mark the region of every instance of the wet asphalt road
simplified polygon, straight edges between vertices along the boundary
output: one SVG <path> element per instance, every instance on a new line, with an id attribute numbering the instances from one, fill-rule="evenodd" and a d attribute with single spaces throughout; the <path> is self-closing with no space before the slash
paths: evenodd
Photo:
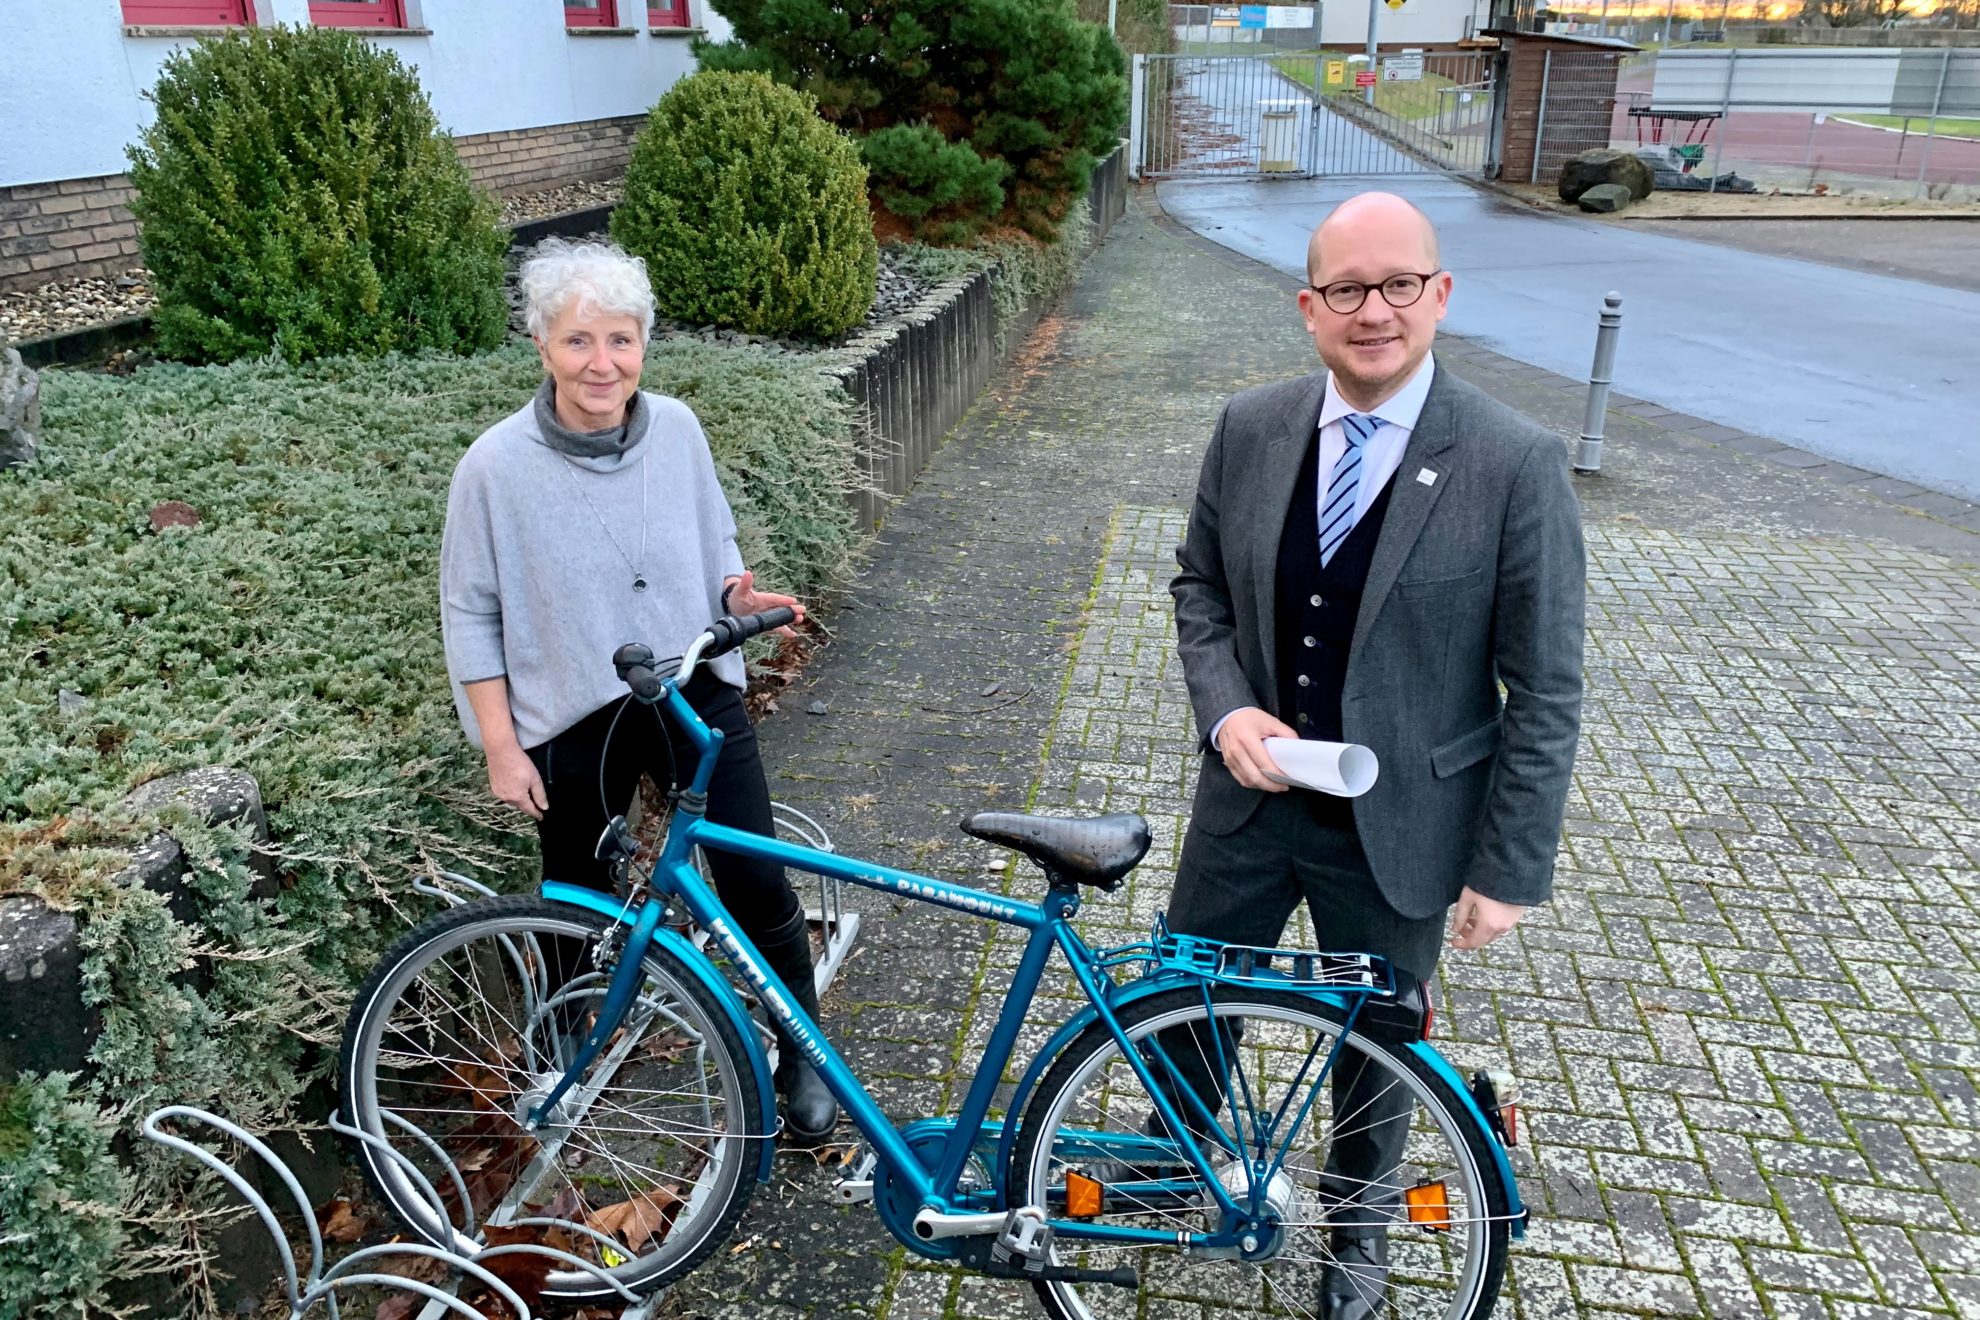
<path id="1" fill-rule="evenodd" d="M 1439 174 L 1403 176 L 1290 180 L 1172 180 L 1159 185 L 1159 202 L 1174 218 L 1221 244 L 1290 273 L 1302 273 L 1306 236 L 1335 203 L 1370 187 L 1399 192 L 1424 209 L 1439 227 L 1445 264 L 1457 281 L 1445 329 L 1483 341 L 1503 354 L 1559 373 L 1586 377 L 1603 293 L 1623 294 L 1624 322 L 1615 387 L 1638 397 L 1968 500 L 1980 500 L 1980 292 L 1530 211 Z"/>

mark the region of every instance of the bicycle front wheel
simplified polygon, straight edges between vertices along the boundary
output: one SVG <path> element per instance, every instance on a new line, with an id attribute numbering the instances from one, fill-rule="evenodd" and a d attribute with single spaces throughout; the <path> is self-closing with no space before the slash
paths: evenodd
<path id="1" fill-rule="evenodd" d="M 585 1074 L 534 1132 L 521 1123 L 566 1071 L 603 1001 L 611 975 L 596 956 L 615 924 L 569 906 L 518 895 L 480 901 L 434 915 L 392 947 L 361 989 L 349 1016 L 339 1068 L 344 1114 L 355 1127 L 390 1146 L 402 1159 L 363 1142 L 360 1155 L 372 1183 L 406 1223 L 433 1245 L 454 1248 L 486 1226 L 509 1226 L 500 1242 L 537 1242 L 592 1262 L 631 1289 L 645 1291 L 669 1283 L 711 1253 L 738 1221 L 753 1192 L 757 1142 L 769 1139 L 749 1056 L 722 1005 L 678 957 L 656 944 L 643 961 L 644 978 L 618 1029 Z M 614 1295 L 595 1275 L 562 1266 L 549 1274 L 543 1296 L 572 1302 Z"/>
<path id="2" fill-rule="evenodd" d="M 1489 1315 L 1501 1284 L 1509 1237 L 1509 1202 L 1483 1134 L 1445 1081 L 1405 1050 L 1343 1030 L 1342 1015 L 1329 1005 L 1289 992 L 1219 987 L 1183 989 L 1138 1001 L 1119 1015 L 1125 1034 L 1180 1110 L 1211 1167 L 1195 1168 L 1156 1115 L 1156 1105 L 1107 1028 L 1097 1022 L 1075 1039 L 1047 1072 L 1025 1110 L 1006 1186 L 1010 1204 L 1041 1206 L 1055 1226 L 1054 1265 L 1138 1272 L 1138 1289 L 1103 1283 L 1037 1283 L 1046 1311 L 1060 1320 L 1196 1320 L 1213 1313 L 1307 1317 L 1322 1315 L 1322 1291 L 1352 1294 L 1373 1314 L 1403 1320 L 1462 1320 Z M 1248 1260 L 1240 1250 L 1105 1239 L 1108 1229 L 1157 1230 L 1165 1235 L 1218 1233 L 1225 1224 L 1205 1178 L 1217 1179 L 1239 1205 L 1257 1208 L 1271 1226 L 1256 1234 Z M 1210 1125 L 1179 1092 L 1191 1087 L 1217 1120 Z"/>

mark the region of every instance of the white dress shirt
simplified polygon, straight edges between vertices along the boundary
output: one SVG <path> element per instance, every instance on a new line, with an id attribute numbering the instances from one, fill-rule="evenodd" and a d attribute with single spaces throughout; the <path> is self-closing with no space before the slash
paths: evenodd
<path id="1" fill-rule="evenodd" d="M 1428 354 L 1413 375 L 1398 391 L 1368 412 L 1382 423 L 1364 444 L 1353 521 L 1357 524 L 1396 472 L 1409 439 L 1418 422 L 1435 374 L 1434 354 Z M 1319 417 L 1319 443 L 1316 515 L 1325 510 L 1331 473 L 1348 446 L 1340 418 L 1359 411 L 1340 397 L 1330 372 Z M 1218 720 L 1211 733 L 1211 744 L 1214 749 L 1228 714 Z"/>

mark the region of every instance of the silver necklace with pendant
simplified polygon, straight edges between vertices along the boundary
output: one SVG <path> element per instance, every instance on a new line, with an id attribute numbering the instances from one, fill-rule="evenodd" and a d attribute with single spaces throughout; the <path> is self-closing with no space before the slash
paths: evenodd
<path id="1" fill-rule="evenodd" d="M 640 522 L 640 552 L 638 564 L 628 556 L 612 529 L 575 475 L 570 469 L 577 466 L 566 456 L 558 454 L 564 460 L 566 474 L 633 575 L 631 586 L 634 593 L 642 593 L 647 589 L 648 583 L 642 567 L 645 561 L 648 502 L 648 483 L 645 454 L 639 461 L 642 475 L 642 512 Z"/>

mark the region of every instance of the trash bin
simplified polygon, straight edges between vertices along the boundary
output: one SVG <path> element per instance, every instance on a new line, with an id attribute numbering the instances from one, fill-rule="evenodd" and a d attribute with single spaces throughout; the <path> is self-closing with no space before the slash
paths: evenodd
<path id="1" fill-rule="evenodd" d="M 1260 101 L 1260 172 L 1300 172 L 1301 143 L 1300 100 L 1276 99 Z"/>

